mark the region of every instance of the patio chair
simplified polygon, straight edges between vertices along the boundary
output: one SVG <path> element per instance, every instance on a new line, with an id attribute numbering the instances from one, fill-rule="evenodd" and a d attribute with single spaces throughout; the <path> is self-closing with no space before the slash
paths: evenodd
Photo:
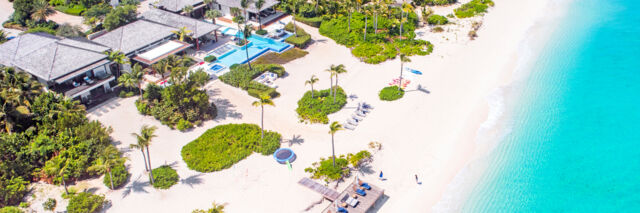
<path id="1" fill-rule="evenodd" d="M 82 79 L 88 84 L 92 84 L 94 81 L 93 80 L 88 77 L 90 76 L 86 76 Z"/>
<path id="2" fill-rule="evenodd" d="M 361 111 L 356 111 L 355 114 L 361 117 L 365 117 L 366 115 Z"/>
<path id="3" fill-rule="evenodd" d="M 374 109 L 374 107 L 368 104 L 363 102 L 362 104 L 363 108 L 368 109 Z"/>
<path id="4" fill-rule="evenodd" d="M 355 126 L 353 126 L 347 123 L 344 123 L 343 126 L 345 129 L 354 130 L 355 130 Z"/>
<path id="5" fill-rule="evenodd" d="M 354 114 L 352 116 L 353 119 L 359 122 L 363 120 L 363 118 L 359 117 Z"/>
<path id="6" fill-rule="evenodd" d="M 356 126 L 358 125 L 358 122 L 352 118 L 351 119 L 347 119 L 347 123 L 351 125 Z"/>

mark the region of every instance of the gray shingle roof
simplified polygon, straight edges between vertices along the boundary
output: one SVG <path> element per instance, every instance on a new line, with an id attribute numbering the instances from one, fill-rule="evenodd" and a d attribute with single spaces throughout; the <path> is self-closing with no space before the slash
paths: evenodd
<path id="1" fill-rule="evenodd" d="M 87 66 L 107 57 L 103 52 L 108 50 L 109 48 L 86 41 L 82 41 L 65 38 L 60 38 L 46 34 L 40 33 L 23 34 L 17 38 L 0 45 L 0 63 L 10 66 L 15 66 L 33 75 L 45 80 L 50 81 Z"/>
<path id="2" fill-rule="evenodd" d="M 159 0 L 155 3 L 154 4 L 155 6 L 164 8 L 166 10 L 174 12 L 178 12 L 182 10 L 185 6 L 190 5 L 194 6 L 195 5 L 203 2 L 203 0 Z"/>
<path id="3" fill-rule="evenodd" d="M 239 0 L 217 0 L 217 3 L 224 6 L 231 7 L 242 8 L 241 5 L 241 1 Z M 263 10 L 279 3 L 279 1 L 277 0 L 265 0 L 265 4 L 263 6 Z M 248 11 L 253 13 L 257 13 L 258 11 L 255 6 L 255 1 L 251 1 L 249 5 Z"/>
<path id="4" fill-rule="evenodd" d="M 176 28 L 180 28 L 185 27 L 191 31 L 191 35 L 197 38 L 207 34 L 216 30 L 221 27 L 216 25 L 173 13 L 158 9 L 151 9 L 141 15 L 143 19 L 158 23 L 172 27 Z"/>
<path id="5" fill-rule="evenodd" d="M 122 52 L 127 55 L 148 45 L 173 35 L 174 28 L 142 19 L 120 27 L 95 38 L 92 41 Z"/>

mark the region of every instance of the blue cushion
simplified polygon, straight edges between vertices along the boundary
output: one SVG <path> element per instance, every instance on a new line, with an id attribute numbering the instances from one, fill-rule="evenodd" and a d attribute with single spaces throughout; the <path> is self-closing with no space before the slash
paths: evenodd
<path id="1" fill-rule="evenodd" d="M 372 189 L 371 188 L 367 183 L 363 183 L 362 185 L 361 183 L 361 187 L 363 187 L 368 190 Z"/>
<path id="2" fill-rule="evenodd" d="M 338 208 L 338 212 L 341 212 L 348 213 L 348 212 L 345 208 L 339 207 Z"/>
<path id="3" fill-rule="evenodd" d="M 365 196 L 366 194 L 366 192 L 364 190 L 358 189 L 357 188 L 356 193 L 357 193 L 362 196 Z"/>

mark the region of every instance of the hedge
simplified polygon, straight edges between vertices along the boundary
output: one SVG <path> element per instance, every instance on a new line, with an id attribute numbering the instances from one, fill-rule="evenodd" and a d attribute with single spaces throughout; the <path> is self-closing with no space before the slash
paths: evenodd
<path id="1" fill-rule="evenodd" d="M 308 25 L 312 27 L 319 28 L 323 20 L 323 18 L 318 16 L 319 17 L 314 17 L 308 18 L 303 16 L 297 15 L 296 14 L 295 19 L 297 23 L 298 21 Z"/>
<path id="2" fill-rule="evenodd" d="M 72 197 L 69 202 L 67 206 L 67 213 L 90 213 L 99 212 L 103 208 L 105 201 L 105 197 L 100 195 L 96 195 L 86 192 L 82 192 Z"/>
<path id="3" fill-rule="evenodd" d="M 264 131 L 264 139 L 261 139 L 261 130 L 259 126 L 254 124 L 228 124 L 217 126 L 208 130 L 198 138 L 183 147 L 181 151 L 182 158 L 190 169 L 202 172 L 208 172 L 219 171 L 230 167 L 241 160 L 243 160 L 254 152 L 264 155 L 270 155 L 280 147 L 281 136 L 278 132 Z"/>
<path id="4" fill-rule="evenodd" d="M 258 97 L 262 94 L 266 94 L 271 96 L 273 98 L 278 97 L 279 93 L 275 89 L 259 83 L 252 80 L 257 77 L 263 73 L 268 71 L 276 74 L 280 77 L 284 76 L 285 72 L 284 67 L 280 65 L 274 64 L 252 64 L 252 68 L 251 70 L 247 64 L 240 65 L 235 65 L 230 67 L 230 71 L 223 75 L 219 77 L 221 81 L 232 86 L 240 88 L 247 91 L 249 95 L 254 97 Z"/>
<path id="5" fill-rule="evenodd" d="M 113 183 L 115 188 L 118 188 L 124 185 L 127 181 L 130 175 L 126 168 L 125 164 L 120 164 L 111 169 L 111 174 L 113 177 Z M 111 176 L 107 173 L 106 172 L 103 180 L 103 184 L 109 188 L 111 187 L 110 177 Z"/>
<path id="6" fill-rule="evenodd" d="M 318 91 L 314 91 L 314 98 L 311 97 L 311 91 L 306 92 L 302 98 L 298 102 L 298 107 L 296 110 L 301 120 L 307 120 L 312 123 L 321 123 L 328 124 L 328 119 L 327 115 L 339 111 L 346 103 L 347 96 L 341 87 L 337 87 L 337 92 L 335 102 L 333 96 L 330 95 L 330 89 L 327 89 Z"/>
<path id="7" fill-rule="evenodd" d="M 204 61 L 207 62 L 212 62 L 218 59 L 214 56 L 212 55 L 206 55 L 208 56 L 204 57 Z"/>
<path id="8" fill-rule="evenodd" d="M 59 5 L 61 6 L 56 6 L 55 9 L 66 14 L 77 16 L 79 16 L 87 9 L 81 5 L 70 5 L 72 6 L 64 5 Z"/>
<path id="9" fill-rule="evenodd" d="M 307 55 L 309 53 L 308 52 L 298 48 L 292 48 L 282 53 L 280 53 L 270 52 L 262 56 L 255 60 L 252 64 L 285 64 L 296 59 L 301 58 Z"/>
<path id="10" fill-rule="evenodd" d="M 179 178 L 178 174 L 177 173 L 174 169 L 167 165 L 163 165 L 163 166 L 153 169 L 152 172 L 154 180 L 153 186 L 154 188 L 163 189 L 167 189 L 174 185 L 178 182 Z"/>
<path id="11" fill-rule="evenodd" d="M 297 31 L 297 36 L 294 34 L 285 39 L 286 42 L 290 43 L 299 48 L 304 48 L 309 44 L 311 40 L 311 36 L 305 31 L 301 28 L 296 25 L 296 26 L 295 30 L 294 27 L 293 23 L 290 23 L 285 26 L 285 30 L 292 33 L 296 33 Z"/>
<path id="12" fill-rule="evenodd" d="M 398 86 L 390 86 L 382 89 L 379 93 L 379 98 L 384 101 L 393 101 L 402 98 L 405 92 L 401 88 L 399 91 Z"/>
<path id="13" fill-rule="evenodd" d="M 254 32 L 257 34 L 260 35 L 266 35 L 268 32 L 265 30 L 264 29 L 261 29 Z"/>

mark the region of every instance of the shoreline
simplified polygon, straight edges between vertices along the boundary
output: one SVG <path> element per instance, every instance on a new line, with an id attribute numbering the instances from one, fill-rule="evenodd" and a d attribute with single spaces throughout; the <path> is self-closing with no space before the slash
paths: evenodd
<path id="1" fill-rule="evenodd" d="M 492 153 L 494 148 L 511 132 L 510 122 L 512 109 L 520 102 L 520 83 L 526 79 L 531 73 L 537 58 L 539 58 L 545 49 L 548 42 L 559 25 L 561 19 L 569 8 L 572 0 L 567 0 L 560 2 L 546 1 L 540 10 L 545 12 L 540 12 L 538 16 L 533 18 L 534 22 L 527 29 L 524 36 L 518 46 L 513 58 L 506 62 L 501 84 L 496 87 L 486 98 L 483 105 L 486 109 L 480 110 L 488 115 L 483 121 L 470 126 L 476 126 L 475 143 L 475 151 L 447 186 L 447 190 L 443 193 L 440 200 L 431 210 L 438 212 L 457 212 L 462 211 L 462 207 L 471 199 L 471 192 L 482 183 L 481 179 L 484 174 L 488 172 L 486 158 Z"/>

